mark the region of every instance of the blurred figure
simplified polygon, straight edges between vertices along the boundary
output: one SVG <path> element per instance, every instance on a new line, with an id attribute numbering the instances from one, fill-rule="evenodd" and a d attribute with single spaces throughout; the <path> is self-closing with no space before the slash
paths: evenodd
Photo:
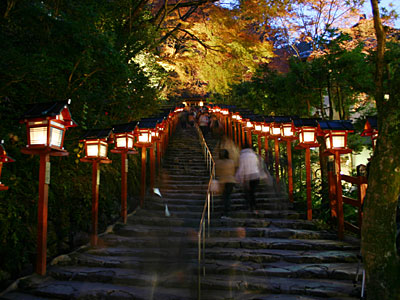
<path id="1" fill-rule="evenodd" d="M 222 190 L 222 194 L 224 203 L 224 208 L 223 217 L 229 217 L 230 207 L 230 199 L 233 188 L 236 182 L 235 177 L 235 170 L 234 161 L 229 158 L 229 152 L 225 149 L 220 149 L 219 158 L 216 162 L 216 175 Z"/>
<path id="2" fill-rule="evenodd" d="M 228 136 L 224 135 L 223 135 L 216 147 L 217 150 L 225 149 L 227 150 L 229 154 L 229 158 L 233 160 L 234 161 L 235 169 L 239 166 L 239 158 L 240 154 L 239 149 L 237 146 Z"/>
<path id="3" fill-rule="evenodd" d="M 204 138 L 207 135 L 209 127 L 209 117 L 207 112 L 203 112 L 199 117 L 199 121 L 198 119 L 200 129 L 201 129 Z"/>
<path id="4" fill-rule="evenodd" d="M 255 191 L 259 183 L 260 179 L 260 171 L 259 160 L 257 154 L 253 150 L 248 143 L 245 143 L 240 153 L 239 163 L 239 167 L 236 173 L 235 177 L 236 181 L 240 183 L 244 191 L 245 197 L 247 204 L 251 211 L 254 211 L 256 208 L 256 204 Z"/>

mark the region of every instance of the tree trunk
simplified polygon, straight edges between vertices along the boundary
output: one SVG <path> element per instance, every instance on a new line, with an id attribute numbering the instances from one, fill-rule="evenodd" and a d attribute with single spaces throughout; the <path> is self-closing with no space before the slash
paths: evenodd
<path id="1" fill-rule="evenodd" d="M 400 262 L 396 250 L 396 211 L 400 182 L 400 158 L 397 154 L 400 144 L 400 139 L 397 126 L 400 105 L 393 97 L 384 101 L 383 85 L 385 34 L 380 18 L 378 4 L 378 0 L 371 0 L 374 19 L 374 23 L 378 45 L 377 53 L 375 78 L 376 90 L 375 98 L 377 104 L 379 137 L 369 171 L 369 175 L 367 195 L 364 204 L 364 213 L 362 231 L 362 252 L 366 274 L 367 299 L 376 299 L 385 300 L 400 299 Z"/>

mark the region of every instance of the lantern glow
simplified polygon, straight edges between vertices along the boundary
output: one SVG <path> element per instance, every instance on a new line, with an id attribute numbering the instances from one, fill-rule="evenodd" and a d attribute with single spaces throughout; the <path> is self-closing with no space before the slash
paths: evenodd
<path id="1" fill-rule="evenodd" d="M 111 129 L 105 129 L 101 130 L 90 130 L 81 138 L 80 142 L 83 142 L 85 145 L 85 150 L 86 156 L 81 160 L 85 162 L 98 159 L 103 160 L 108 160 L 107 156 L 108 146 L 108 139 L 111 134 Z"/>
<path id="2" fill-rule="evenodd" d="M 70 100 L 66 101 L 62 101 L 49 103 L 40 103 L 32 105 L 30 109 L 23 117 L 22 122 L 26 123 L 27 129 L 27 135 L 28 141 L 26 147 L 36 149 L 50 148 L 56 150 L 63 151 L 63 143 L 65 132 L 68 127 L 74 127 L 78 125 L 72 120 L 68 107 L 68 104 L 70 104 Z"/>
<path id="3" fill-rule="evenodd" d="M 347 137 L 349 132 L 353 132 L 353 126 L 350 121 L 334 120 L 332 121 L 319 121 L 318 128 L 318 134 L 324 137 L 327 149 L 327 151 L 338 151 L 342 153 L 347 153 L 352 151 L 347 148 Z"/>

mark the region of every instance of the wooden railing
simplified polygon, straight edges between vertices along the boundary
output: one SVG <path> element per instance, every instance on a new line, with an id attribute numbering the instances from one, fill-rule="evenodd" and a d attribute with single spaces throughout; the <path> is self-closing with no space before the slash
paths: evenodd
<path id="1" fill-rule="evenodd" d="M 340 175 L 340 185 L 336 184 L 335 173 L 331 170 L 328 171 L 329 194 L 331 213 L 331 218 L 337 218 L 338 226 L 338 233 L 339 237 L 343 237 L 344 234 L 343 229 L 345 228 L 348 230 L 359 234 L 361 229 L 362 223 L 362 209 L 366 193 L 367 187 L 367 177 L 363 176 L 356 176 Z M 358 208 L 358 219 L 357 226 L 351 223 L 344 220 L 343 205 L 344 203 L 352 206 Z M 342 195 L 342 191 L 338 192 L 337 191 L 338 188 L 342 189 L 342 182 L 344 181 L 357 186 L 357 199 L 355 199 Z"/>

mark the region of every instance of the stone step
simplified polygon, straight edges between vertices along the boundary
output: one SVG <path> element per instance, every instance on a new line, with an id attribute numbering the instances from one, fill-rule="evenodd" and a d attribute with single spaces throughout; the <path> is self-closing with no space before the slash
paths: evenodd
<path id="1" fill-rule="evenodd" d="M 227 275 L 242 274 L 245 276 L 249 275 L 254 276 L 269 277 L 304 278 L 318 278 L 344 280 L 355 280 L 356 277 L 357 263 L 324 263 L 316 265 L 317 264 L 296 264 L 280 261 L 261 264 L 252 262 L 242 261 L 226 261 L 206 259 L 202 264 L 206 271 L 206 275 L 211 274 Z"/>
<path id="2" fill-rule="evenodd" d="M 326 250 L 316 251 L 318 250 L 300 250 L 268 249 L 257 249 L 258 243 L 251 248 L 240 248 L 241 244 L 239 240 L 234 248 L 234 242 L 231 242 L 232 248 L 218 247 L 208 247 L 205 254 L 207 259 L 224 260 L 251 261 L 257 263 L 265 263 L 283 261 L 296 264 L 309 263 L 315 264 L 326 263 L 356 263 L 358 251 Z M 252 244 L 246 244 L 250 246 Z"/>
<path id="3" fill-rule="evenodd" d="M 237 228 L 237 236 L 228 238 L 219 236 L 212 235 L 212 231 L 210 237 L 206 239 L 206 246 L 210 248 L 216 247 L 250 249 L 273 249 L 296 250 L 302 251 L 305 250 L 330 250 L 337 251 L 341 250 L 354 252 L 359 250 L 359 245 L 347 243 L 342 241 L 325 239 L 306 239 L 298 238 L 290 239 L 283 237 L 265 238 L 253 237 L 246 235 L 248 233 L 243 229 Z"/>
<path id="4" fill-rule="evenodd" d="M 229 223 L 230 226 L 235 227 L 239 226 L 244 227 L 255 228 L 253 227 L 265 228 L 271 226 L 283 228 L 304 229 L 315 230 L 316 228 L 315 224 L 311 221 L 296 219 L 292 220 L 282 219 L 258 219 L 238 218 L 234 218 L 232 217 L 227 220 L 226 219 L 214 218 L 211 219 L 211 227 L 218 227 L 223 225 Z M 128 224 L 133 224 L 152 225 L 156 224 L 160 226 L 179 226 L 188 227 L 186 226 L 194 227 L 198 226 L 200 221 L 199 218 L 190 219 L 188 218 L 165 217 L 162 213 L 159 212 L 159 216 L 154 216 L 154 215 L 150 218 L 147 216 L 135 215 L 135 217 L 128 219 Z"/>
<path id="5" fill-rule="evenodd" d="M 68 281 L 95 282 L 108 283 L 122 285 L 131 285 L 147 287 L 154 285 L 173 288 L 178 286 L 181 288 L 193 288 L 196 286 L 197 278 L 197 270 L 195 269 L 186 270 L 187 264 L 182 264 L 178 265 L 177 263 L 164 266 L 160 264 L 156 270 L 139 270 L 123 268 L 86 267 L 82 266 L 65 266 L 61 268 L 55 267 L 49 268 L 48 275 L 57 280 Z M 172 273 L 170 269 L 174 270 Z"/>
<path id="6" fill-rule="evenodd" d="M 246 211 L 233 211 L 230 215 L 231 218 L 248 219 L 256 219 L 254 220 L 263 219 L 287 219 L 291 220 L 304 218 L 305 213 L 297 212 L 293 210 L 260 210 L 253 212 L 245 210 Z M 187 211 L 174 211 L 171 216 L 175 218 L 194 219 L 198 218 L 198 220 L 200 223 L 201 213 L 197 212 Z M 137 212 L 137 215 L 151 217 L 155 216 L 160 217 L 164 216 L 164 210 L 153 211 L 142 209 Z M 213 212 L 212 219 L 216 219 L 221 218 L 222 212 Z"/>
<path id="7" fill-rule="evenodd" d="M 315 239 L 331 239 L 333 240 L 337 238 L 337 234 L 324 231 L 320 231 L 300 229 L 283 228 L 277 227 L 260 228 L 228 227 L 218 227 L 220 228 L 211 227 L 210 232 L 211 236 L 222 237 L 233 237 L 233 238 L 238 236 L 243 237 L 258 237 L 267 239 L 272 238 L 300 239 L 314 240 Z"/>
<path id="8" fill-rule="evenodd" d="M 196 289 L 177 288 L 165 288 L 161 287 L 158 282 L 156 275 L 153 279 L 153 284 L 141 287 L 130 284 L 126 285 L 113 284 L 101 282 L 92 282 L 68 281 L 56 280 L 50 277 L 42 278 L 28 278 L 22 281 L 19 285 L 22 292 L 33 294 L 36 296 L 54 299 L 99 299 L 138 300 L 159 299 L 174 300 L 172 299 L 183 300 L 189 300 L 196 299 Z M 179 281 L 184 282 L 184 277 Z M 23 300 L 26 298 L 19 298 Z"/>
<path id="9" fill-rule="evenodd" d="M 331 298 L 335 297 L 341 299 L 351 296 L 356 297 L 360 294 L 359 288 L 354 286 L 351 281 L 345 281 L 318 279 L 304 279 L 292 278 L 289 280 L 286 278 L 272 277 L 243 276 L 240 274 L 230 276 L 224 279 L 217 275 L 208 275 L 202 278 L 201 283 L 202 290 L 225 290 L 228 292 L 232 290 L 239 291 L 248 291 L 270 295 L 270 293 L 279 294 L 281 293 Z"/>

